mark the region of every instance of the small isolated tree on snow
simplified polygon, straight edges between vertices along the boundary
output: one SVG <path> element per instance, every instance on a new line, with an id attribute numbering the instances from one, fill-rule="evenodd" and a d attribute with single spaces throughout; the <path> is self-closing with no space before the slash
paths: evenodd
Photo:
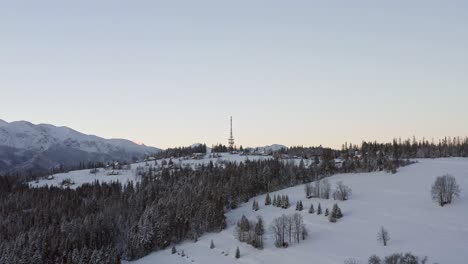
<path id="1" fill-rule="evenodd" d="M 213 240 L 211 240 L 210 247 L 210 249 L 214 249 L 215 247 Z"/>
<path id="2" fill-rule="evenodd" d="M 259 206 L 257 201 L 254 200 L 252 206 L 252 210 L 257 211 L 259 210 Z"/>
<path id="3" fill-rule="evenodd" d="M 296 211 L 302 211 L 303 210 L 303 206 L 302 201 L 298 201 L 296 205 Z"/>
<path id="4" fill-rule="evenodd" d="M 277 206 L 277 199 L 276 195 L 274 195 L 273 202 L 272 201 L 273 206 Z"/>
<path id="5" fill-rule="evenodd" d="M 317 215 L 321 215 L 322 213 L 321 205 L 319 202 L 317 210 Z"/>
<path id="6" fill-rule="evenodd" d="M 381 227 L 377 235 L 377 240 L 382 243 L 385 247 L 390 239 L 390 236 L 387 230 L 382 226 Z"/>
<path id="7" fill-rule="evenodd" d="M 339 219 L 343 217 L 341 210 L 337 204 L 335 203 L 332 208 L 331 213 L 331 214 L 335 219 Z"/>
<path id="8" fill-rule="evenodd" d="M 309 207 L 308 213 L 313 214 L 315 213 L 315 210 L 313 204 L 311 204 L 310 209 Z"/>
<path id="9" fill-rule="evenodd" d="M 352 193 L 352 189 L 345 185 L 344 185 L 342 181 L 338 181 L 336 185 L 337 185 L 335 191 L 333 195 L 334 199 L 344 201 L 348 200 Z"/>
<path id="10" fill-rule="evenodd" d="M 176 247 L 177 246 L 173 245 L 171 251 L 172 254 L 175 254 L 177 251 Z"/>
<path id="11" fill-rule="evenodd" d="M 450 204 L 454 197 L 459 197 L 460 193 L 460 189 L 454 177 L 446 173 L 445 175 L 437 177 L 432 187 L 431 192 L 432 199 L 437 202 L 440 206 L 444 206 L 446 204 Z"/>
<path id="12" fill-rule="evenodd" d="M 271 198 L 268 192 L 265 199 L 265 204 L 266 206 L 271 205 Z"/>
<path id="13" fill-rule="evenodd" d="M 238 246 L 236 249 L 235 258 L 238 259 L 240 258 L 240 251 Z"/>

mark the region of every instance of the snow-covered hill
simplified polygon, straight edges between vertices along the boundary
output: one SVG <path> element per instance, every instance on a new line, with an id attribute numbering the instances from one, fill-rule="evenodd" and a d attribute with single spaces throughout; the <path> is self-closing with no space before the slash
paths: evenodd
<path id="1" fill-rule="evenodd" d="M 256 152 L 263 153 L 270 153 L 275 151 L 279 151 L 279 150 L 287 148 L 285 145 L 277 144 L 273 144 L 271 145 L 264 146 L 258 147 L 252 147 L 247 149 L 249 149 Z"/>
<path id="2" fill-rule="evenodd" d="M 329 178 L 333 186 L 338 181 L 342 181 L 353 189 L 353 194 L 350 200 L 338 203 L 345 216 L 336 223 L 331 223 L 322 215 L 308 214 L 307 210 L 312 202 L 316 207 L 320 202 L 323 209 L 330 208 L 335 201 L 318 199 L 304 199 L 304 186 L 298 186 L 282 190 L 271 194 L 288 194 L 292 205 L 288 210 L 263 205 L 265 195 L 254 198 L 260 202 L 260 210 L 256 212 L 251 209 L 253 199 L 239 208 L 227 213 L 228 228 L 222 232 L 204 235 L 197 242 L 189 241 L 176 246 L 179 252 L 185 251 L 186 257 L 171 253 L 170 249 L 156 252 L 132 263 L 137 264 L 159 263 L 164 264 L 201 263 L 205 264 L 218 263 L 248 263 L 252 264 L 301 263 L 342 264 L 346 258 L 354 258 L 364 264 L 372 253 L 382 256 L 398 252 L 410 252 L 421 256 L 428 255 L 431 263 L 436 262 L 443 264 L 464 264 L 468 258 L 468 159 L 458 158 L 421 160 L 417 163 L 400 169 L 398 173 L 392 174 L 381 172 L 337 175 Z M 267 231 L 264 250 L 258 250 L 235 239 L 234 234 L 235 224 L 243 214 L 253 220 L 258 216 L 262 216 L 269 227 L 272 219 L 281 215 L 295 212 L 295 202 L 302 199 L 305 210 L 301 212 L 310 236 L 302 243 L 293 245 L 286 249 L 279 249 L 274 246 L 271 231 Z M 456 177 L 462 191 L 460 198 L 452 204 L 442 208 L 431 200 L 430 189 L 435 177 L 448 172 Z M 380 225 L 389 230 L 391 238 L 388 246 L 384 247 L 375 240 Z M 241 258 L 236 260 L 234 255 L 237 245 L 240 249 Z M 217 247 L 210 250 L 211 238 Z"/>
<path id="3" fill-rule="evenodd" d="M 9 123 L 0 119 L 0 172 L 35 169 L 43 170 L 47 170 L 58 164 L 67 165 L 76 165 L 80 162 L 95 161 L 105 161 L 111 159 L 122 159 L 129 160 L 133 157 L 141 157 L 148 154 L 159 152 L 159 149 L 136 144 L 128 140 L 120 139 L 106 139 L 91 135 L 86 135 L 67 127 L 59 127 L 48 124 L 40 124 L 36 125 L 26 121 L 18 121 Z"/>
<path id="4" fill-rule="evenodd" d="M 211 154 L 209 151 L 202 159 L 186 159 L 182 158 L 150 160 L 150 161 L 131 164 L 129 169 L 123 170 L 115 170 L 99 168 L 98 173 L 90 173 L 90 169 L 73 171 L 65 173 L 60 173 L 52 175 L 51 179 L 42 179 L 36 182 L 31 182 L 31 187 L 41 187 L 46 185 L 51 186 L 61 186 L 62 181 L 69 179 L 75 183 L 69 187 L 74 189 L 85 183 L 92 183 L 96 181 L 109 183 L 118 181 L 125 184 L 130 181 L 136 182 L 142 180 L 137 174 L 137 170 L 141 169 L 143 170 L 147 169 L 151 166 L 155 168 L 168 168 L 168 165 L 162 165 L 163 163 L 168 164 L 171 159 L 174 167 L 188 167 L 195 169 L 201 165 L 207 165 L 211 162 L 214 164 L 221 165 L 226 162 L 244 162 L 248 160 L 262 160 L 274 158 L 272 156 L 254 155 L 245 155 L 226 153 Z M 288 162 L 294 162 L 299 165 L 300 160 L 288 160 Z M 306 167 L 310 163 L 306 159 L 305 163 Z M 112 171 L 117 175 L 110 175 Z"/>

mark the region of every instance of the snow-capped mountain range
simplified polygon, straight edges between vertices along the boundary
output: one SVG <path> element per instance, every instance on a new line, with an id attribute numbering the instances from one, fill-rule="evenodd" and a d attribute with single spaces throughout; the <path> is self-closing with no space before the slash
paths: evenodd
<path id="1" fill-rule="evenodd" d="M 160 149 L 137 144 L 125 139 L 106 139 L 92 135 L 87 135 L 79 132 L 67 127 L 59 127 L 48 124 L 35 124 L 25 121 L 17 121 L 9 123 L 0 119 L 0 173 L 32 170 L 47 171 L 51 168 L 60 164 L 66 166 L 75 166 L 81 162 L 97 161 L 124 160 L 130 160 L 159 152 Z"/>

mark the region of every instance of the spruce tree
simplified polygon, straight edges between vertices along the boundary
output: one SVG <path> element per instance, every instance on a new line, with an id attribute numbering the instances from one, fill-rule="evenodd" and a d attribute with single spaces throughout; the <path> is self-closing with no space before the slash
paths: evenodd
<path id="1" fill-rule="evenodd" d="M 271 205 L 271 199 L 269 193 L 267 193 L 265 200 L 265 204 L 266 206 Z"/>
<path id="2" fill-rule="evenodd" d="M 335 223 L 337 221 L 333 214 L 330 214 L 328 218 L 330 222 Z"/>
<path id="3" fill-rule="evenodd" d="M 240 258 L 240 251 L 238 246 L 236 249 L 235 258 L 238 259 Z"/>
<path id="4" fill-rule="evenodd" d="M 289 208 L 290 204 L 289 201 L 289 197 L 286 195 L 284 198 L 283 205 L 284 203 L 283 208 L 285 209 Z"/>
<path id="5" fill-rule="evenodd" d="M 339 206 L 337 204 L 337 208 L 335 217 L 338 219 L 342 218 L 343 216 L 343 215 Z"/>
<path id="6" fill-rule="evenodd" d="M 319 203 L 317 210 L 317 215 L 321 215 L 322 213 L 321 204 Z"/>
<path id="7" fill-rule="evenodd" d="M 256 200 L 254 200 L 252 206 L 252 210 L 257 211 L 259 208 L 258 204 Z"/>
<path id="8" fill-rule="evenodd" d="M 328 208 L 326 208 L 324 216 L 328 216 L 329 215 L 329 211 Z"/>
<path id="9" fill-rule="evenodd" d="M 299 202 L 299 208 L 300 210 L 298 211 L 302 211 L 303 209 L 303 204 L 301 200 Z"/>
<path id="10" fill-rule="evenodd" d="M 213 240 L 211 240 L 210 247 L 210 249 L 214 249 L 215 247 Z"/>
<path id="11" fill-rule="evenodd" d="M 312 203 L 309 209 L 308 213 L 313 214 L 315 213 L 315 210 L 313 205 Z"/>
<path id="12" fill-rule="evenodd" d="M 171 253 L 174 254 L 177 252 L 176 246 L 174 244 L 172 247 Z"/>

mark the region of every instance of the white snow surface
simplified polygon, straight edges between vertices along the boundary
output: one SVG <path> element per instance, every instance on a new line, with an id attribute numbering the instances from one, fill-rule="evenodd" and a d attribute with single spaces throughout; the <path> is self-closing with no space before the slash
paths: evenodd
<path id="1" fill-rule="evenodd" d="M 141 180 L 139 176 L 136 175 L 137 168 L 143 168 L 150 166 L 155 166 L 156 162 L 160 167 L 163 160 L 169 162 L 169 158 L 165 159 L 161 159 L 154 161 L 143 162 L 132 164 L 130 170 L 104 170 L 103 168 L 99 168 L 99 172 L 95 174 L 90 174 L 90 169 L 73 171 L 62 173 L 54 174 L 52 179 L 42 179 L 37 182 L 30 182 L 30 187 L 56 186 L 60 186 L 63 180 L 68 179 L 72 180 L 75 184 L 71 185 L 70 188 L 75 189 L 85 183 L 92 183 L 96 181 L 109 183 L 118 181 L 125 184 L 130 181 L 136 182 Z M 225 162 L 244 162 L 247 160 L 259 160 L 272 159 L 272 156 L 245 155 L 226 153 L 219 153 L 220 157 L 210 158 L 210 153 L 207 153 L 203 159 L 192 159 L 172 158 L 174 165 L 179 165 L 183 167 L 188 166 L 194 169 L 200 165 L 207 165 L 210 161 L 219 165 Z M 112 171 L 119 173 L 119 175 L 109 175 L 107 174 Z M 298 164 L 301 160 L 288 160 Z"/>
<path id="2" fill-rule="evenodd" d="M 110 153 L 113 151 L 123 151 L 141 153 L 154 153 L 159 151 L 159 149 L 136 144 L 128 140 L 122 139 L 106 139 L 91 135 L 84 134 L 67 127 L 59 127 L 48 124 L 38 124 L 36 125 L 26 121 L 15 121 L 10 123 L 0 120 L 0 145 L 28 150 L 45 150 L 56 144 L 70 146 L 88 152 L 93 152 Z"/>
<path id="3" fill-rule="evenodd" d="M 153 253 L 129 264 L 145 264 L 156 263 L 163 264 L 200 263 L 204 264 L 231 263 L 266 263 L 270 264 L 281 263 L 297 264 L 301 263 L 342 264 L 346 258 L 353 258 L 364 264 L 370 255 L 375 254 L 383 256 L 401 252 L 411 252 L 416 255 L 429 257 L 429 263 L 452 264 L 467 263 L 468 257 L 468 159 L 458 158 L 434 159 L 424 159 L 415 164 L 402 168 L 395 174 L 380 172 L 336 175 L 329 178 L 333 187 L 338 180 L 352 188 L 353 194 L 350 200 L 338 203 L 345 216 L 336 223 L 330 223 L 324 215 L 308 214 L 308 208 L 312 202 L 316 210 L 320 201 L 323 211 L 332 206 L 335 200 L 305 199 L 302 185 L 271 193 L 271 198 L 275 194 L 288 194 L 292 206 L 286 210 L 270 206 L 264 206 L 265 195 L 259 196 L 240 206 L 240 208 L 226 213 L 228 228 L 218 233 L 212 233 L 202 236 L 197 242 L 187 241 L 177 245 L 177 251 L 183 251 L 188 256 L 184 258 L 176 254 L 172 255 L 170 248 Z M 310 236 L 299 244 L 294 244 L 285 249 L 276 248 L 273 244 L 273 237 L 268 228 L 273 218 L 286 214 L 295 213 L 295 203 L 299 200 L 303 200 L 304 210 L 301 212 Z M 235 224 L 243 214 L 253 221 L 258 215 L 263 217 L 268 231 L 265 237 L 265 248 L 259 251 L 247 244 L 238 242 L 234 236 Z M 449 173 L 456 177 L 461 189 L 460 199 L 456 199 L 453 204 L 441 207 L 431 200 L 430 191 L 432 183 L 436 177 L 445 173 Z M 389 244 L 385 247 L 376 240 L 378 229 L 383 226 L 388 230 L 391 237 Z M 256 212 L 250 208 L 254 199 L 260 202 L 260 210 Z M 236 260 L 234 256 L 237 245 L 240 249 L 241 258 Z M 210 249 L 210 239 L 214 241 L 216 248 Z M 221 252 L 229 252 L 227 257 Z"/>

